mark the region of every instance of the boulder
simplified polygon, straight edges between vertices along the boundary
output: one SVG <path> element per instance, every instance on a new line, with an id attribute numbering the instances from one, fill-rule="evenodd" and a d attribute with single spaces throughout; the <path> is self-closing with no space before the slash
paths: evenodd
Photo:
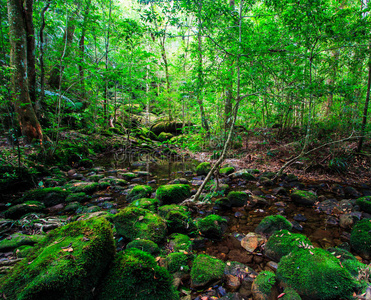
<path id="1" fill-rule="evenodd" d="M 243 169 L 235 172 L 229 175 L 230 178 L 232 179 L 236 179 L 238 178 L 250 181 L 252 180 L 256 180 L 256 179 L 253 174 L 252 170 L 247 169 Z"/>
<path id="2" fill-rule="evenodd" d="M 134 248 L 132 248 L 118 254 L 102 283 L 102 289 L 97 298 L 102 300 L 121 299 L 127 299 L 146 300 L 150 299 L 177 300 L 179 297 L 172 283 L 173 278 L 165 268 L 158 266 L 156 260 L 148 253 Z"/>
<path id="3" fill-rule="evenodd" d="M 190 186 L 185 184 L 172 184 L 168 185 L 163 185 L 158 188 L 156 192 L 156 198 L 163 204 L 173 204 L 173 203 L 177 204 L 190 197 Z"/>
<path id="4" fill-rule="evenodd" d="M 209 162 L 203 162 L 199 164 L 196 168 L 196 172 L 198 176 L 203 175 L 207 175 L 211 169 L 211 163 Z"/>
<path id="5" fill-rule="evenodd" d="M 140 198 L 142 199 L 135 200 L 127 206 L 130 207 L 136 207 L 140 208 L 147 209 L 153 212 L 157 212 L 158 206 L 159 206 L 159 202 L 158 199 L 154 198 Z"/>
<path id="6" fill-rule="evenodd" d="M 7 299 L 93 299 L 92 290 L 94 290 L 100 280 L 102 275 L 114 257 L 115 250 L 112 231 L 110 223 L 106 220 L 101 218 L 97 218 L 84 221 L 77 221 L 51 231 L 45 238 L 45 239 L 36 245 L 34 250 L 22 261 L 16 265 L 8 275 L 1 280 L 0 287 L 0 294 L 6 295 Z"/>
<path id="7" fill-rule="evenodd" d="M 217 240 L 221 239 L 227 227 L 227 220 L 223 218 L 220 216 L 213 214 L 210 215 L 204 218 L 197 221 L 197 226 L 202 235 L 208 238 L 213 240 Z"/>
<path id="8" fill-rule="evenodd" d="M 118 234 L 130 240 L 133 240 L 138 238 L 151 240 L 156 243 L 161 242 L 165 238 L 167 231 L 166 221 L 158 215 L 148 210 L 135 207 L 128 207 L 118 212 L 119 213 L 113 216 L 113 222 Z"/>
<path id="9" fill-rule="evenodd" d="M 14 219 L 18 219 L 22 217 L 24 215 L 30 213 L 42 212 L 45 208 L 44 204 L 38 201 L 27 201 L 27 202 L 20 204 L 12 206 L 3 213 L 6 218 Z"/>
<path id="10" fill-rule="evenodd" d="M 147 185 L 137 185 L 132 188 L 127 195 L 126 199 L 128 202 L 132 202 L 139 199 L 148 197 L 151 195 L 152 191 L 152 187 L 151 187 Z"/>
<path id="11" fill-rule="evenodd" d="M 280 215 L 273 215 L 265 217 L 264 217 L 257 227 L 256 226 L 255 232 L 259 234 L 262 234 L 270 236 L 271 235 L 276 231 L 284 229 L 287 230 L 291 230 L 293 226 L 286 218 Z"/>
<path id="12" fill-rule="evenodd" d="M 135 248 L 143 251 L 148 253 L 152 255 L 157 255 L 160 253 L 160 249 L 157 244 L 150 240 L 142 239 L 137 239 L 127 244 L 126 249 Z"/>
<path id="13" fill-rule="evenodd" d="M 364 197 L 359 198 L 356 200 L 356 204 L 359 205 L 360 209 L 365 212 L 371 214 L 371 196 L 366 196 Z"/>
<path id="14" fill-rule="evenodd" d="M 351 232 L 350 244 L 354 251 L 358 253 L 361 256 L 367 259 L 371 259 L 371 219 L 364 219 L 360 221 L 353 227 L 353 228 Z"/>
<path id="15" fill-rule="evenodd" d="M 300 190 L 295 190 L 295 191 L 291 193 L 291 198 L 295 204 L 300 205 L 308 206 L 312 206 L 317 202 L 318 198 L 314 193 L 306 191 Z"/>
<path id="16" fill-rule="evenodd" d="M 273 272 L 269 271 L 261 271 L 254 281 L 252 285 L 252 293 L 255 300 L 272 300 L 277 299 L 278 293 L 278 291 L 276 287 L 276 280 L 275 275 Z"/>
<path id="17" fill-rule="evenodd" d="M 190 275 L 191 275 L 191 284 L 192 288 L 201 288 L 212 284 L 221 280 L 223 276 L 225 266 L 224 262 L 220 260 L 205 254 L 199 254 L 194 261 L 193 264 Z"/>
<path id="18" fill-rule="evenodd" d="M 235 168 L 233 167 L 224 167 L 226 168 L 222 168 L 219 170 L 219 174 L 224 175 L 229 175 L 233 173 L 234 171 L 235 173 Z"/>

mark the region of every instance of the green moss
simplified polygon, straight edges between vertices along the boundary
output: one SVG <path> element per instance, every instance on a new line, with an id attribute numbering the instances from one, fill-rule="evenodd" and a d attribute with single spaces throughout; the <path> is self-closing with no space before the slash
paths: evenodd
<path id="1" fill-rule="evenodd" d="M 175 300 L 179 298 L 172 283 L 172 277 L 166 269 L 158 266 L 154 258 L 149 254 L 138 249 L 132 248 L 118 255 L 108 273 L 102 284 L 102 290 L 98 298 L 102 300 L 108 299 L 139 300 L 155 300 L 159 299 L 168 300 Z"/>
<path id="2" fill-rule="evenodd" d="M 302 299 L 298 293 L 293 289 L 289 287 L 286 287 L 284 290 L 284 294 L 282 298 L 279 299 L 283 300 L 300 300 Z"/>
<path id="3" fill-rule="evenodd" d="M 60 203 L 63 203 L 70 192 L 66 188 L 58 187 L 52 187 L 50 188 L 36 189 L 28 192 L 18 201 L 22 203 L 30 201 L 39 201 L 43 203 L 48 207 L 56 205 Z"/>
<path id="4" fill-rule="evenodd" d="M 68 195 L 65 201 L 68 202 L 83 202 L 87 201 L 91 199 L 91 196 L 86 195 L 86 193 L 82 192 L 78 192 L 80 193 L 72 193 Z"/>
<path id="5" fill-rule="evenodd" d="M 256 228 L 255 231 L 256 233 L 270 235 L 279 230 L 291 230 L 293 226 L 292 225 L 286 218 L 280 215 L 273 215 L 263 218 L 263 219 Z"/>
<path id="6" fill-rule="evenodd" d="M 166 266 L 167 270 L 171 273 L 182 272 L 182 273 L 186 273 L 190 270 L 187 264 L 188 262 L 188 257 L 186 254 L 179 252 L 174 252 L 169 254 L 166 258 Z"/>
<path id="7" fill-rule="evenodd" d="M 162 142 L 170 140 L 170 139 L 174 136 L 170 133 L 161 132 L 158 136 L 158 140 Z"/>
<path id="8" fill-rule="evenodd" d="M 202 162 L 204 163 L 200 163 L 196 168 L 196 171 L 197 175 L 207 175 L 211 169 L 211 165 L 210 162 Z"/>
<path id="9" fill-rule="evenodd" d="M 270 237 L 265 245 L 265 254 L 272 259 L 278 261 L 284 256 L 289 254 L 290 252 L 295 251 L 307 245 L 312 245 L 309 239 L 303 235 L 291 233 L 287 230 L 280 230 L 282 231 L 277 231 Z"/>
<path id="10" fill-rule="evenodd" d="M 10 208 L 3 213 L 6 218 L 14 219 L 18 219 L 24 215 L 28 213 L 36 212 L 40 212 L 45 209 L 45 205 L 42 203 L 38 201 L 27 201 L 27 202 L 10 207 Z"/>
<path id="11" fill-rule="evenodd" d="M 204 254 L 200 254 L 195 259 L 190 273 L 192 282 L 192 286 L 196 287 L 203 286 L 213 282 L 221 279 L 223 275 L 225 264 L 224 262 L 220 260 Z"/>
<path id="12" fill-rule="evenodd" d="M 73 193 L 79 193 L 83 192 L 87 194 L 92 194 L 97 191 L 99 190 L 103 190 L 109 187 L 109 184 L 105 182 L 100 183 L 94 182 L 78 182 L 74 183 L 70 183 L 66 185 Z"/>
<path id="13" fill-rule="evenodd" d="M 269 295 L 276 282 L 275 275 L 273 272 L 269 271 L 261 271 L 254 281 L 254 284 L 257 290 L 262 293 L 266 295 Z"/>
<path id="14" fill-rule="evenodd" d="M 136 200 L 129 204 L 129 207 L 136 207 L 140 208 L 147 209 L 153 212 L 157 212 L 158 206 L 159 206 L 159 202 L 158 199 L 154 198 L 143 198 Z"/>
<path id="15" fill-rule="evenodd" d="M 190 197 L 190 186 L 186 184 L 172 184 L 168 185 L 163 185 L 158 188 L 156 192 L 156 197 L 162 204 L 166 204 L 179 203 L 186 199 Z"/>
<path id="16" fill-rule="evenodd" d="M 177 211 L 185 214 L 189 217 L 191 217 L 191 215 L 189 211 L 187 206 L 178 205 L 174 204 L 169 204 L 171 205 L 163 205 L 158 208 L 158 212 L 161 217 L 165 218 L 169 212 L 173 211 Z"/>
<path id="17" fill-rule="evenodd" d="M 318 197 L 313 193 L 307 191 L 297 190 L 293 192 L 292 191 L 291 198 L 295 203 L 304 205 L 311 206 L 317 201 Z"/>
<path id="18" fill-rule="evenodd" d="M 229 201 L 231 207 L 240 207 L 244 206 L 247 202 L 248 198 L 248 194 L 247 194 L 244 192 L 234 191 L 232 191 L 228 193 L 227 197 Z"/>
<path id="19" fill-rule="evenodd" d="M 124 186 L 128 185 L 128 182 L 125 180 L 124 179 L 112 178 L 106 177 L 108 178 L 103 178 L 99 180 L 99 183 L 103 183 L 103 182 L 107 183 L 112 186 Z"/>
<path id="20" fill-rule="evenodd" d="M 371 214 L 371 196 L 365 196 L 367 197 L 362 197 L 357 199 L 356 202 L 356 204 L 360 206 L 361 210 L 362 210 L 370 214 Z"/>
<path id="21" fill-rule="evenodd" d="M 302 296 L 311 299 L 337 299 L 344 298 L 348 299 L 352 297 L 353 289 L 356 285 L 350 274 L 346 269 L 341 267 L 339 260 L 323 249 L 315 248 L 313 249 L 299 249 L 282 258 L 278 265 L 277 274 L 277 279 L 281 281 L 286 285 L 296 290 Z"/>
<path id="22" fill-rule="evenodd" d="M 33 246 L 28 245 L 24 245 L 19 247 L 14 251 L 14 253 L 17 257 L 18 258 L 24 258 L 31 254 L 33 252 L 34 248 Z"/>
<path id="23" fill-rule="evenodd" d="M 168 232 L 171 233 L 190 233 L 195 231 L 196 230 L 196 226 L 194 222 L 187 212 L 186 213 L 178 211 L 169 211 L 166 216 L 165 219 L 167 220 Z"/>
<path id="24" fill-rule="evenodd" d="M 129 172 L 125 173 L 121 173 L 117 174 L 119 175 L 124 178 L 124 179 L 129 181 L 137 177 L 138 176 L 134 173 Z"/>
<path id="25" fill-rule="evenodd" d="M 160 253 L 160 249 L 157 244 L 152 241 L 144 239 L 137 239 L 127 244 L 126 248 L 128 249 L 132 248 L 136 248 L 145 252 L 147 252 L 151 254 L 152 255 L 157 255 Z"/>
<path id="26" fill-rule="evenodd" d="M 227 222 L 227 220 L 217 215 L 213 214 L 210 215 L 204 218 L 197 221 L 197 226 L 202 235 L 203 235 L 208 238 L 213 239 L 221 239 L 224 232 L 225 227 Z"/>
<path id="27" fill-rule="evenodd" d="M 175 252 L 190 252 L 192 248 L 193 243 L 189 236 L 183 234 L 177 233 L 173 233 L 175 234 L 171 234 L 169 238 L 169 244 L 171 249 Z"/>
<path id="28" fill-rule="evenodd" d="M 44 240 L 37 244 L 34 251 L 25 259 L 16 265 L 12 270 L 0 283 L 0 291 L 9 299 L 92 299 L 92 291 L 97 285 L 101 276 L 113 258 L 115 250 L 111 226 L 108 221 L 100 218 L 85 221 L 78 221 L 51 231 Z"/>
<path id="29" fill-rule="evenodd" d="M 151 187 L 147 185 L 137 185 L 130 190 L 126 198 L 127 202 L 131 202 L 138 199 L 145 198 L 150 196 L 152 192 L 152 187 Z"/>
<path id="30" fill-rule="evenodd" d="M 0 241 L 0 251 L 5 251 L 17 248 L 24 245 L 34 245 L 39 242 L 43 240 L 45 236 L 43 235 L 27 235 L 19 233 L 14 233 L 16 234 L 11 235 L 7 238 L 4 239 Z"/>
<path id="31" fill-rule="evenodd" d="M 234 172 L 235 171 L 234 167 L 224 167 L 226 168 L 221 168 L 219 171 L 220 174 L 223 175 L 228 175 Z"/>
<path id="32" fill-rule="evenodd" d="M 251 181 L 256 180 L 256 179 L 250 170 L 246 169 L 242 169 L 244 170 L 240 170 L 231 174 L 231 178 L 233 179 L 237 178 L 241 178 L 245 180 Z"/>
<path id="33" fill-rule="evenodd" d="M 127 207 L 121 211 L 113 217 L 113 221 L 115 225 L 118 234 L 130 240 L 133 240 L 139 238 L 151 240 L 157 243 L 163 240 L 167 232 L 166 221 L 162 218 L 156 214 L 148 210 L 134 207 Z"/>
<path id="34" fill-rule="evenodd" d="M 371 258 L 371 219 L 364 219 L 360 221 L 353 227 L 351 233 L 350 243 L 355 252 L 367 259 Z"/>

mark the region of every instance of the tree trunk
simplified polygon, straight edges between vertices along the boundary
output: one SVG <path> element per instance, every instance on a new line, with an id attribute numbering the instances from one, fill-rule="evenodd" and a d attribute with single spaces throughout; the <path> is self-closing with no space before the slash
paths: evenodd
<path id="1" fill-rule="evenodd" d="M 82 97 L 83 99 L 85 96 L 85 86 L 84 69 L 83 62 L 84 64 L 85 46 L 85 40 L 86 28 L 86 24 L 88 20 L 89 11 L 90 11 L 91 0 L 89 0 L 87 4 L 86 5 L 84 12 L 84 17 L 82 31 L 79 43 L 80 55 L 79 71 L 80 81 L 80 85 Z"/>
<path id="2" fill-rule="evenodd" d="M 27 46 L 27 28 L 25 22 L 25 9 L 21 0 L 8 0 L 8 12 L 10 35 L 9 33 L 11 47 L 10 62 L 12 69 L 11 84 L 12 98 L 17 115 L 22 134 L 25 136 L 25 142 L 30 143 L 35 139 L 41 142 L 43 138 L 42 130 L 37 118 L 30 98 L 28 77 L 27 73 L 28 69 L 28 62 L 27 55 L 28 51 Z"/>
<path id="3" fill-rule="evenodd" d="M 106 77 L 105 82 L 104 104 L 104 126 L 105 128 L 108 124 L 108 98 L 108 77 L 107 79 L 108 71 L 108 54 L 109 48 L 110 30 L 111 20 L 112 4 L 112 0 L 110 0 L 109 5 L 109 16 L 107 34 L 106 38 L 105 51 L 105 68 L 106 74 L 105 72 Z"/>

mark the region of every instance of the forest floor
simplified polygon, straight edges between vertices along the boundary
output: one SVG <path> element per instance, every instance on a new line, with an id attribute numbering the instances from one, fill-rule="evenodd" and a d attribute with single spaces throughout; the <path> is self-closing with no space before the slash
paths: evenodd
<path id="1" fill-rule="evenodd" d="M 337 144 L 326 146 L 319 149 L 297 160 L 283 171 L 286 173 L 294 173 L 302 182 L 317 181 L 354 185 L 371 184 L 371 153 L 371 144 L 369 141 L 364 144 L 364 152 L 361 154 L 356 153 L 358 140 L 352 140 Z M 299 155 L 301 150 L 299 142 L 291 137 L 284 136 L 279 139 L 275 138 L 266 139 L 261 136 L 255 136 L 252 138 L 245 135 L 242 141 L 243 149 L 229 150 L 227 156 L 223 164 L 229 164 L 240 169 L 257 169 L 263 172 L 278 172 L 283 165 L 291 159 Z M 186 151 L 191 157 L 200 161 L 208 161 L 215 164 L 216 159 L 211 159 L 212 151 L 208 151 L 194 152 Z M 316 143 L 310 143 L 307 150 L 311 150 L 324 144 L 327 142 L 317 140 Z"/>

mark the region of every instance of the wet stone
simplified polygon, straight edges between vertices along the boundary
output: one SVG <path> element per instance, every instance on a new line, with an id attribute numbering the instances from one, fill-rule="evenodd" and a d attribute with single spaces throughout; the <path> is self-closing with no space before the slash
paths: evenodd
<path id="1" fill-rule="evenodd" d="M 339 225 L 339 222 L 337 218 L 333 216 L 331 216 L 326 220 L 326 224 L 335 226 Z"/>
<path id="2" fill-rule="evenodd" d="M 318 210 L 323 212 L 327 214 L 331 214 L 332 213 L 334 209 L 339 207 L 338 203 L 336 199 L 328 199 L 318 204 L 317 208 Z"/>
<path id="3" fill-rule="evenodd" d="M 292 223 L 294 229 L 300 231 L 304 230 L 303 229 L 303 226 L 296 221 L 292 221 L 291 223 Z"/>
<path id="4" fill-rule="evenodd" d="M 353 198 L 358 198 L 362 196 L 363 195 L 354 188 L 349 186 L 347 187 L 345 187 L 344 190 L 345 195 Z"/>
<path id="5" fill-rule="evenodd" d="M 300 214 L 296 214 L 293 218 L 295 221 L 302 222 L 306 222 L 307 220 L 307 219 L 304 215 Z"/>
<path id="6" fill-rule="evenodd" d="M 274 189 L 273 190 L 273 194 L 275 195 L 279 195 L 288 196 L 288 194 L 285 188 L 283 187 L 279 187 Z"/>

